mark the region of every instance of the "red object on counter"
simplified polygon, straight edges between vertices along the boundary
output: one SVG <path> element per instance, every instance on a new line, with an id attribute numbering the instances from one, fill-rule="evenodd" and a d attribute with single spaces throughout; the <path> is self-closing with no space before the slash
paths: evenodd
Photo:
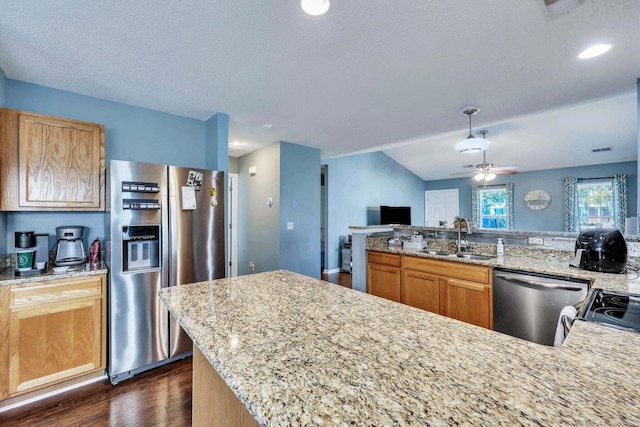
<path id="1" fill-rule="evenodd" d="M 96 238 L 92 243 L 90 249 L 89 259 L 90 263 L 98 263 L 100 260 L 100 242 L 99 238 Z"/>

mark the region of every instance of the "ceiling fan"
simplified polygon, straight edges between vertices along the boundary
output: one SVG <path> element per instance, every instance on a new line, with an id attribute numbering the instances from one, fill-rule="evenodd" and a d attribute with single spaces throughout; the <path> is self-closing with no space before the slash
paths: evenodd
<path id="1" fill-rule="evenodd" d="M 488 181 L 495 179 L 496 175 L 501 174 L 509 174 L 509 175 L 518 173 L 518 166 L 511 165 L 509 166 L 494 166 L 493 163 L 486 162 L 486 149 L 483 152 L 483 162 L 478 164 L 468 166 L 474 168 L 474 170 L 466 172 L 449 174 L 452 175 L 465 175 L 472 176 L 477 181 L 483 181 L 485 188 Z M 486 129 L 479 132 L 485 137 L 488 132 Z"/>

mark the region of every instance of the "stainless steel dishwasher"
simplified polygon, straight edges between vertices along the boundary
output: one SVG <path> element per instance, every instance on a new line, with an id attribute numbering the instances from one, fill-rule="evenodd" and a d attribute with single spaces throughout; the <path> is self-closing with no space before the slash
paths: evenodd
<path id="1" fill-rule="evenodd" d="M 533 342 L 552 346 L 560 313 L 563 307 L 577 304 L 586 298 L 589 288 L 589 282 L 585 280 L 506 269 L 493 269 L 493 318 L 494 330 Z"/>

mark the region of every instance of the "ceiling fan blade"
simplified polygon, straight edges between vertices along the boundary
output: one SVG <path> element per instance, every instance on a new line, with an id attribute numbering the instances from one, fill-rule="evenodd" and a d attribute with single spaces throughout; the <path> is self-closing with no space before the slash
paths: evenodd
<path id="1" fill-rule="evenodd" d="M 519 169 L 518 166 L 512 165 L 508 165 L 510 166 L 502 166 L 492 168 L 495 170 L 515 170 Z"/>
<path id="2" fill-rule="evenodd" d="M 473 176 L 477 174 L 479 172 L 477 171 L 467 171 L 469 172 L 464 172 L 454 173 L 448 174 L 451 176 Z"/>
<path id="3" fill-rule="evenodd" d="M 499 170 L 494 170 L 493 173 L 498 174 L 507 174 L 509 175 L 516 174 L 519 172 L 516 170 L 503 170 L 497 169 Z"/>

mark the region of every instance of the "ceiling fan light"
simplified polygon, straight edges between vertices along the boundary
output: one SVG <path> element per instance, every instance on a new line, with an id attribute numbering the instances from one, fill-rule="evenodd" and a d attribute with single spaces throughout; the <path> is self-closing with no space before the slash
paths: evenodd
<path id="1" fill-rule="evenodd" d="M 487 173 L 486 178 L 485 176 L 485 181 L 490 181 L 496 178 L 496 174 L 494 173 Z"/>
<path id="2" fill-rule="evenodd" d="M 310 15 L 315 16 L 319 16 L 325 14 L 329 10 L 330 6 L 330 0 L 301 0 L 300 5 L 304 12 Z"/>
<path id="3" fill-rule="evenodd" d="M 477 181 L 483 181 L 484 177 L 484 173 L 482 172 L 480 172 L 474 176 L 473 179 Z"/>
<path id="4" fill-rule="evenodd" d="M 469 137 L 461 141 L 454 146 L 454 150 L 459 153 L 464 154 L 473 154 L 481 152 L 487 149 L 489 145 L 489 141 L 485 139 L 481 138 L 477 138 L 471 135 Z"/>

